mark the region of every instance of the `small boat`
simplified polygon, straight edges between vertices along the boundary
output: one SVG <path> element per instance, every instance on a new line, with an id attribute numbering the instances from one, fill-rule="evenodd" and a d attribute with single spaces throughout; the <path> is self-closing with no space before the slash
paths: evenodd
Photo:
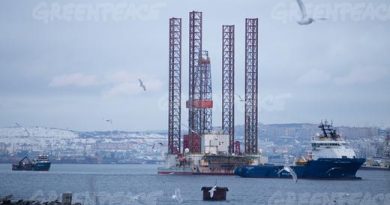
<path id="1" fill-rule="evenodd" d="M 51 164 L 51 163 L 49 160 L 47 155 L 39 155 L 37 159 L 31 160 L 26 156 L 20 160 L 17 164 L 13 164 L 12 166 L 12 170 L 17 171 L 49 171 Z"/>

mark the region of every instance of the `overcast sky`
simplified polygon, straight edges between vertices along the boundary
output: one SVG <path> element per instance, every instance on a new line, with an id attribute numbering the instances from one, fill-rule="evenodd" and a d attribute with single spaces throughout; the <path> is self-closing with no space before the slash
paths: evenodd
<path id="1" fill-rule="evenodd" d="M 25 126 L 40 126 L 86 130 L 158 130 L 167 128 L 168 64 L 168 18 L 173 17 L 183 17 L 183 103 L 188 97 L 188 12 L 194 10 L 203 11 L 203 48 L 209 51 L 211 57 L 214 99 L 214 126 L 221 126 L 221 28 L 223 24 L 234 24 L 236 28 L 236 94 L 244 95 L 244 25 L 246 17 L 259 18 L 259 88 L 260 108 L 259 119 L 261 123 L 318 122 L 323 119 L 333 120 L 336 125 L 371 126 L 390 126 L 390 2 L 386 0 L 304 0 L 309 16 L 329 18 L 325 21 L 319 21 L 307 26 L 300 26 L 295 22 L 300 19 L 298 7 L 295 0 L 185 0 L 145 0 L 141 1 L 75 0 L 41 1 L 1 0 L 0 8 L 0 127 L 14 126 L 16 121 Z M 243 124 L 243 102 L 236 101 L 236 124 Z M 142 78 L 147 88 L 145 93 L 138 85 L 138 78 Z M 187 124 L 187 111 L 183 106 L 182 121 Z M 107 119 L 113 120 L 108 124 Z"/>

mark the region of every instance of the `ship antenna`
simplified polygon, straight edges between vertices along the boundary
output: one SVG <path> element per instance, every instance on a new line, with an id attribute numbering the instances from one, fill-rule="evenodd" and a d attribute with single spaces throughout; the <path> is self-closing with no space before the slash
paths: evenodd
<path id="1" fill-rule="evenodd" d="M 325 129 L 326 119 L 325 121 L 325 125 L 324 123 L 321 119 L 321 123 L 319 127 L 319 129 L 320 127 L 324 135 L 324 137 L 327 137 L 327 134 Z"/>

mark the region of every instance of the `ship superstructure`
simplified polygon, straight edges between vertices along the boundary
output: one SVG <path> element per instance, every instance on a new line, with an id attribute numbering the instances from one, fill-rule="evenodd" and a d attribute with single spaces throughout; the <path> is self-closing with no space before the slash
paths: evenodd
<path id="1" fill-rule="evenodd" d="M 233 154 L 229 154 L 229 135 L 218 132 L 201 135 L 200 138 L 200 153 L 191 153 L 189 148 L 185 148 L 184 153 L 176 155 L 167 155 L 166 163 L 164 167 L 158 167 L 158 174 L 192 174 L 221 175 L 233 175 L 236 167 L 247 165 L 257 165 L 267 160 L 257 155 L 247 155 L 241 154 L 237 155 Z"/>
<path id="2" fill-rule="evenodd" d="M 351 159 L 356 157 L 354 150 L 348 146 L 347 142 L 340 136 L 332 126 L 332 125 L 325 121 L 325 123 L 320 123 L 319 128 L 321 129 L 322 133 L 314 137 L 311 142 L 311 159 L 316 160 L 323 158 L 351 158 Z"/>

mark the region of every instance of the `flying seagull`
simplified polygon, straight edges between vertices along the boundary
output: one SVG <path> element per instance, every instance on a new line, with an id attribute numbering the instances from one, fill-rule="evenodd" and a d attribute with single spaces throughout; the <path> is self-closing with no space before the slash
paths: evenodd
<path id="1" fill-rule="evenodd" d="M 176 202 L 182 203 L 183 201 L 182 197 L 181 196 L 180 189 L 176 188 L 178 189 L 175 189 L 175 192 L 173 196 L 172 194 L 172 199 L 178 201 Z"/>
<path id="2" fill-rule="evenodd" d="M 190 128 L 190 131 L 195 134 L 198 135 L 200 134 L 194 130 Z"/>
<path id="3" fill-rule="evenodd" d="M 298 179 L 296 174 L 294 170 L 289 166 L 285 165 L 282 169 L 279 170 L 277 174 L 280 176 L 281 172 L 285 171 L 289 173 L 290 173 L 290 174 L 295 182 L 297 182 Z"/>
<path id="4" fill-rule="evenodd" d="M 27 129 L 19 124 L 20 123 L 15 122 L 16 125 L 21 128 L 22 128 L 27 134 L 29 138 L 31 134 L 30 133 Z"/>
<path id="5" fill-rule="evenodd" d="M 213 198 L 214 194 L 214 193 L 216 190 L 216 185 L 215 185 L 209 190 L 210 196 L 210 198 Z"/>
<path id="6" fill-rule="evenodd" d="M 189 129 L 190 132 L 195 134 L 198 135 L 200 134 L 194 130 L 183 124 L 180 124 L 183 126 Z"/>
<path id="7" fill-rule="evenodd" d="M 297 0 L 298 5 L 300 9 L 302 17 L 301 18 L 297 23 L 301 25 L 308 25 L 312 23 L 317 20 L 326 20 L 326 18 L 322 18 L 314 19 L 312 17 L 308 17 L 307 14 L 306 8 L 305 5 L 304 5 L 302 0 Z"/>
<path id="8" fill-rule="evenodd" d="M 238 97 L 241 102 L 242 102 L 246 101 L 242 98 L 243 97 L 237 94 Z"/>
<path id="9" fill-rule="evenodd" d="M 152 147 L 153 151 L 154 150 L 156 143 L 154 143 Z M 157 143 L 161 146 L 163 146 L 163 143 L 161 142 Z"/>
<path id="10" fill-rule="evenodd" d="M 146 91 L 146 87 L 141 79 L 138 79 L 139 83 L 139 85 L 142 89 L 143 88 L 144 91 Z"/>

